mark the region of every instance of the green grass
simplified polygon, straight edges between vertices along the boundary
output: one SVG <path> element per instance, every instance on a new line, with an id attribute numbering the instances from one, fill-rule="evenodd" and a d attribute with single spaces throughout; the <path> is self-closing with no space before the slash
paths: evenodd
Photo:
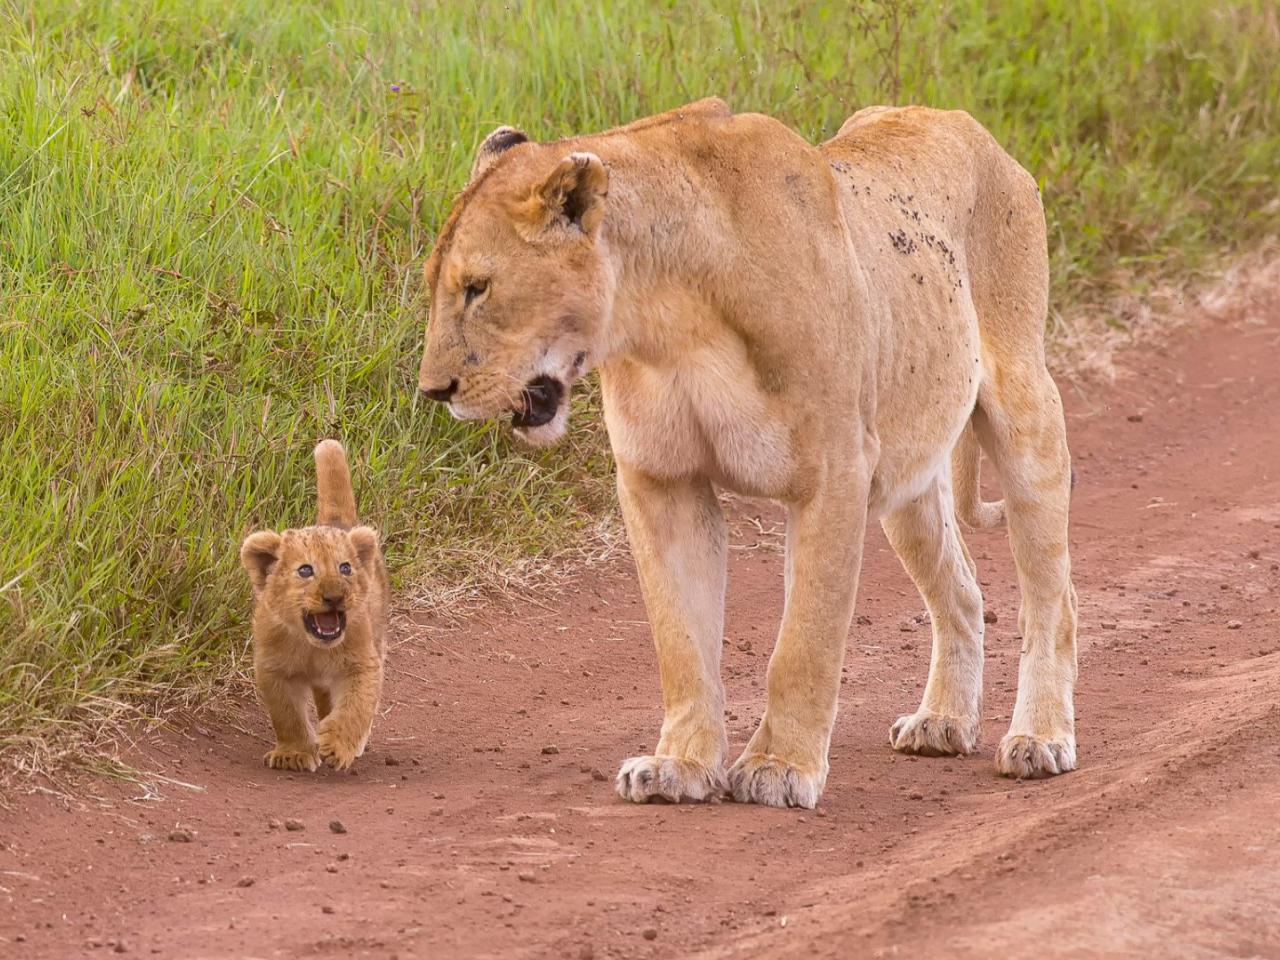
<path id="1" fill-rule="evenodd" d="M 1272 3 L 1205 0 L 955 0 L 948 4 L 842 4 L 564 0 L 524 3 L 268 2 L 264 0 L 48 0 L 0 3 L 0 729 L 11 744 L 34 744 L 85 729 L 125 703 L 150 707 L 217 682 L 247 640 L 248 589 L 234 562 L 238 540 L 253 526 L 307 523 L 312 509 L 310 447 L 319 436 L 341 436 L 354 455 L 362 511 L 385 530 L 398 582 L 452 582 L 472 574 L 478 557 L 507 561 L 567 544 L 612 503 L 603 435 L 579 416 L 571 445 L 536 457 L 513 449 L 501 428 L 458 425 L 413 401 L 423 313 L 418 268 L 480 137 L 499 123 L 515 123 L 544 138 L 602 128 L 709 94 L 779 116 L 813 139 L 829 136 L 859 106 L 891 99 L 970 109 L 1041 180 L 1049 213 L 1057 308 L 1196 267 L 1276 232 L 1280 33 Z"/>

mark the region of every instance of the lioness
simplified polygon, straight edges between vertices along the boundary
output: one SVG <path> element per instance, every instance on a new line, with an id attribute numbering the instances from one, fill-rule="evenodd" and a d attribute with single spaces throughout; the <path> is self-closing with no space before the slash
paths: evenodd
<path id="1" fill-rule="evenodd" d="M 964 112 L 874 107 L 860 111 L 818 148 L 767 115 L 733 115 L 722 101 L 711 99 L 609 131 L 543 145 L 506 126 L 489 136 L 424 268 L 432 299 L 419 388 L 463 419 L 512 415 L 517 433 L 532 444 L 548 444 L 565 433 L 570 388 L 590 369 L 598 368 L 621 500 L 657 650 L 666 715 L 655 752 L 623 762 L 616 787 L 625 799 L 705 800 L 727 788 L 738 801 L 813 807 L 821 793 L 867 524 L 877 518 L 925 600 L 933 623 L 933 654 L 922 703 L 890 729 L 894 749 L 928 755 L 968 753 L 979 741 L 983 639 L 982 597 L 956 521 L 989 526 L 1006 514 L 1022 593 L 1022 661 L 1012 723 L 995 756 L 998 772 L 1013 777 L 1050 776 L 1076 767 L 1073 709 L 1076 613 L 1067 542 L 1070 467 L 1060 396 L 1044 364 L 1043 337 L 1048 285 L 1045 225 L 1036 183 Z M 726 773 L 721 659 L 727 535 L 715 487 L 779 501 L 788 508 L 784 619 L 768 669 L 766 710 L 746 749 Z M 1004 505 L 978 499 L 979 441 L 1001 473 Z"/>

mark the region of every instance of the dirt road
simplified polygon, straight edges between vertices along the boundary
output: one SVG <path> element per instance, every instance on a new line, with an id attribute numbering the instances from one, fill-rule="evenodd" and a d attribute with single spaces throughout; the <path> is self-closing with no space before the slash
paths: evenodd
<path id="1" fill-rule="evenodd" d="M 921 603 L 878 530 L 872 538 L 852 634 L 828 786 L 818 811 L 803 812 L 734 805 L 633 807 L 615 798 L 611 782 L 619 760 L 651 748 L 660 718 L 657 672 L 634 576 L 625 558 L 593 569 L 532 602 L 493 603 L 454 623 L 419 609 L 391 655 L 388 709 L 356 774 L 285 775 L 261 768 L 267 724 L 256 704 L 245 704 L 228 726 L 212 716 L 146 739 L 133 758 L 199 790 L 165 784 L 162 798 L 143 798 L 137 785 L 106 784 L 70 807 L 43 795 L 18 796 L 0 816 L 0 954 L 7 958 L 65 958 L 112 952 L 187 958 L 349 957 L 707 957 L 1280 957 L 1280 305 L 1206 325 L 1128 364 L 1114 388 L 1065 388 L 1078 481 L 1073 509 L 1073 547 L 1082 618 L 1078 704 L 1080 771 L 1050 781 L 1017 783 L 995 777 L 991 751 L 1009 721 L 1018 649 L 1016 591 L 1004 531 L 969 536 L 990 609 L 983 751 L 963 760 L 896 756 L 886 744 L 890 723 L 917 704 L 930 649 Z M 763 675 L 782 595 L 776 512 L 741 504 L 733 555 L 725 661 L 731 740 L 740 749 L 762 710 Z"/>

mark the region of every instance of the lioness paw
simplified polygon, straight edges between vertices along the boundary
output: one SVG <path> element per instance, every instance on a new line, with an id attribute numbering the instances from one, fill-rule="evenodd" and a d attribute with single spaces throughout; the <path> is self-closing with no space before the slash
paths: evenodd
<path id="1" fill-rule="evenodd" d="M 327 724 L 322 721 L 317 730 L 317 746 L 320 757 L 329 766 L 338 770 L 347 770 L 363 752 L 361 743 L 352 741 L 341 734 L 334 724 Z"/>
<path id="2" fill-rule="evenodd" d="M 265 753 L 264 762 L 267 768 L 313 772 L 318 768 L 318 761 L 315 750 L 311 748 L 304 749 L 277 747 Z"/>
<path id="3" fill-rule="evenodd" d="M 1043 737 L 1029 734 L 1018 734 L 1010 733 L 1003 738 L 997 751 L 996 760 L 997 771 L 1003 776 L 1022 779 L 1046 777 L 1076 769 L 1076 755 L 1074 737 L 1069 735 L 1056 738 Z"/>
<path id="4" fill-rule="evenodd" d="M 743 754 L 731 768 L 728 775 L 731 794 L 736 801 L 744 803 L 755 803 L 779 807 L 791 807 L 814 808 L 825 785 L 825 775 L 803 769 L 774 754 Z"/>
<path id="5" fill-rule="evenodd" d="M 936 714 L 927 710 L 921 710 L 913 714 L 900 717 L 891 728 L 889 740 L 892 747 L 899 752 L 932 756 L 964 755 L 973 752 L 978 745 L 980 732 L 978 720 Z"/>
<path id="6" fill-rule="evenodd" d="M 622 798 L 633 802 L 642 803 L 657 799 L 675 803 L 686 801 L 700 802 L 719 798 L 725 789 L 724 775 L 720 766 L 713 767 L 695 760 L 673 757 L 651 756 L 638 756 L 623 761 L 615 782 L 616 790 Z"/>

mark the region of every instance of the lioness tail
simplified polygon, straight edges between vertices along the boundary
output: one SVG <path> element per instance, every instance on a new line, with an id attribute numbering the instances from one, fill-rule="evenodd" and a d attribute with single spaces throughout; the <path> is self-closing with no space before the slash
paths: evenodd
<path id="1" fill-rule="evenodd" d="M 997 527 L 1004 519 L 1004 500 L 987 502 L 981 499 L 980 475 L 980 447 L 971 421 L 965 425 L 952 453 L 952 482 L 956 515 L 966 527 L 977 529 Z"/>
<path id="2" fill-rule="evenodd" d="M 335 440 L 327 439 L 320 442 L 315 449 L 314 454 L 317 476 L 317 524 L 337 526 L 347 528 L 355 526 L 358 520 L 349 467 L 343 446 Z"/>

